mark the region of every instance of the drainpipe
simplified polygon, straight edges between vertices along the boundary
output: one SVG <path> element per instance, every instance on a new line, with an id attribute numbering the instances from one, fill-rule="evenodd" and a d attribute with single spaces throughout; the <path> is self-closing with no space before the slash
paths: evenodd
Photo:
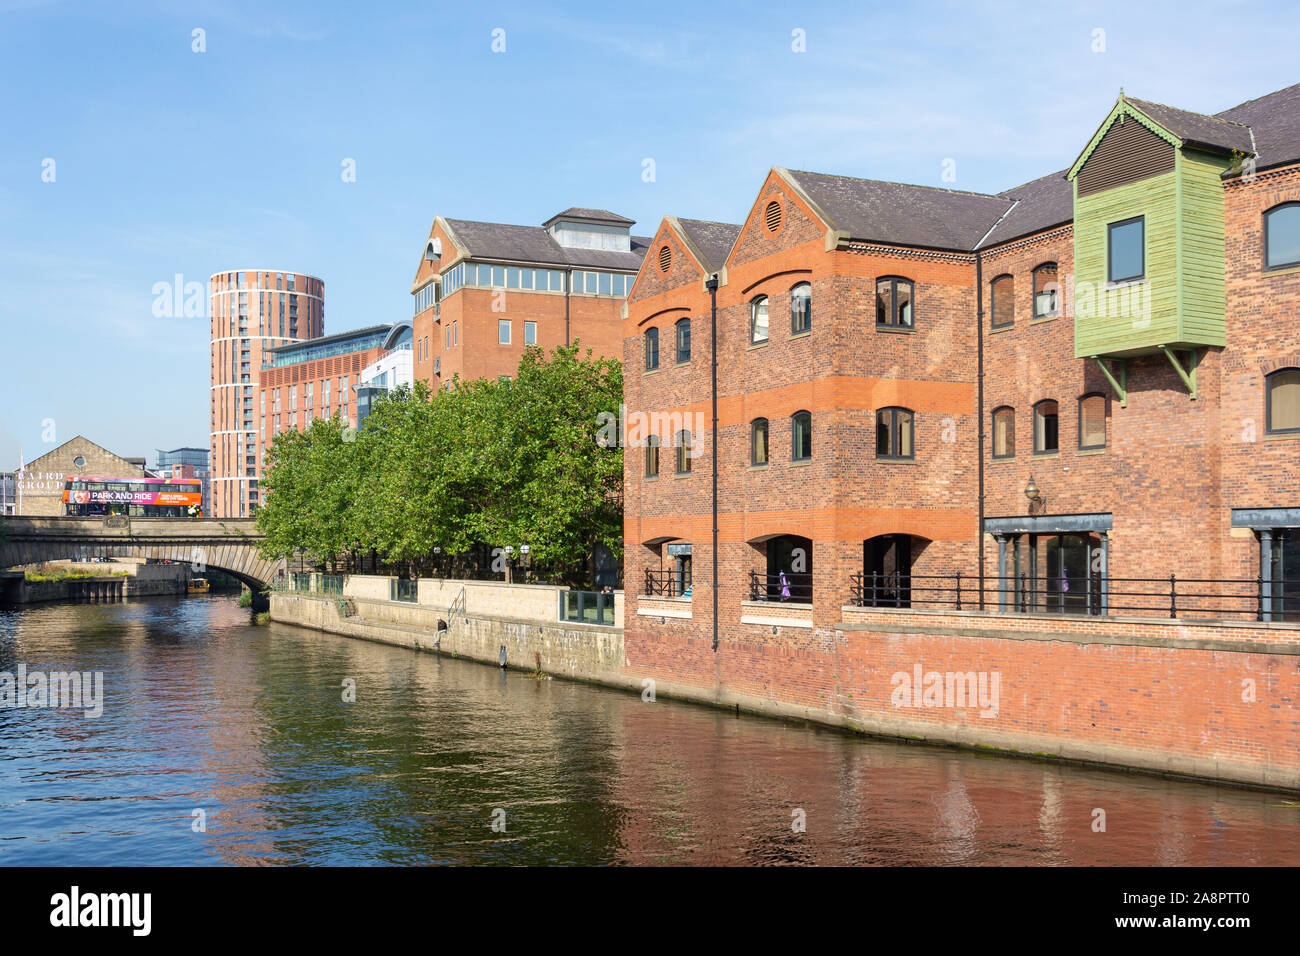
<path id="1" fill-rule="evenodd" d="M 718 516 L 718 451 L 717 314 L 716 296 L 719 283 L 716 272 L 705 283 L 711 297 L 711 328 L 712 466 L 712 586 L 713 596 L 712 649 L 716 653 L 719 643 L 718 631 L 719 609 L 718 571 L 719 563 L 718 551 L 719 543 Z"/>
<path id="2" fill-rule="evenodd" d="M 570 300 L 572 292 L 573 274 L 573 269 L 569 268 L 567 272 L 566 284 L 565 315 L 565 345 L 567 348 L 570 344 Z"/>
<path id="3" fill-rule="evenodd" d="M 982 257 L 977 250 L 976 256 L 977 316 L 977 386 L 978 458 L 978 498 L 977 505 L 978 519 L 977 540 L 978 548 L 979 610 L 985 610 L 985 559 L 983 545 L 983 529 L 985 517 L 985 454 L 984 384 L 983 315 Z M 999 581 L 1000 586 L 1006 582 Z"/>

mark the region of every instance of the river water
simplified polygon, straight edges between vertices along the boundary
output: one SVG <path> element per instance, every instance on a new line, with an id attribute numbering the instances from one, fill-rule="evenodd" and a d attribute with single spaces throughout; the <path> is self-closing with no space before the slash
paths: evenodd
<path id="1" fill-rule="evenodd" d="M 1280 795 L 870 739 L 583 685 L 279 625 L 257 626 L 232 597 L 215 595 L 103 605 L 40 605 L 0 610 L 0 671 L 102 671 L 104 713 L 95 719 L 68 709 L 0 708 L 0 865 L 239 864 L 1300 864 L 1300 800 Z M 356 701 L 343 700 L 350 680 Z"/>

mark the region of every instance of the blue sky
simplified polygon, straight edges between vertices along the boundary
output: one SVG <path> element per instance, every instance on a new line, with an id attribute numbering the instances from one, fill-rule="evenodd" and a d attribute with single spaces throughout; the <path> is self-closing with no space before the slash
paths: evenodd
<path id="1" fill-rule="evenodd" d="M 1300 7 L 1271 3 L 905 4 L 661 3 L 502 4 L 193 2 L 187 4 L 0 0 L 0 322 L 5 359 L 0 420 L 0 468 L 16 467 L 20 444 L 28 461 L 54 447 L 41 441 L 52 418 L 58 443 L 81 434 L 125 456 L 208 442 L 207 319 L 153 316 L 153 286 L 181 274 L 187 283 L 232 268 L 296 269 L 324 278 L 327 334 L 410 315 L 409 285 L 434 215 L 534 224 L 571 205 L 606 207 L 638 221 L 637 234 L 651 234 L 664 214 L 730 221 L 743 217 L 770 165 L 981 191 L 999 191 L 1069 165 L 1123 87 L 1131 95 L 1210 113 L 1300 81 L 1295 49 Z M 356 160 L 356 182 L 342 182 L 343 160 Z M 195 28 L 205 30 L 206 53 L 191 51 Z M 945 159 L 955 160 L 956 182 L 940 181 Z M 505 52 L 491 51 L 495 29 L 505 30 Z M 54 159 L 54 182 L 41 181 L 45 159 Z M 655 160 L 655 181 L 642 181 L 646 158 Z M 806 52 L 794 52 L 794 30 L 803 30 Z M 1104 31 L 1105 52 L 1092 51 L 1098 29 Z"/>

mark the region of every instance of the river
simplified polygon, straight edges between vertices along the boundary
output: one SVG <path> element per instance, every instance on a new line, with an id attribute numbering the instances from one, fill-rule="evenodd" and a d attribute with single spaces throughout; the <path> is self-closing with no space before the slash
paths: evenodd
<path id="1" fill-rule="evenodd" d="M 0 865 L 383 864 L 1048 864 L 1143 865 L 1295 864 L 1300 861 L 1300 799 L 1284 795 L 864 738 L 559 680 L 537 680 L 525 674 L 276 624 L 257 626 L 232 597 L 215 595 L 99 605 L 39 605 L 0 609 L 0 670 L 103 672 L 103 715 L 66 709 L 0 707 Z"/>

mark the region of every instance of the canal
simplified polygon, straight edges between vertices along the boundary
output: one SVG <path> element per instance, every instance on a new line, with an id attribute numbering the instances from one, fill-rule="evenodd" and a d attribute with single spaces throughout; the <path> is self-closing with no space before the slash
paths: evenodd
<path id="1" fill-rule="evenodd" d="M 1141 865 L 1294 864 L 1300 861 L 1300 800 L 1282 795 L 869 739 L 556 680 L 274 624 L 257 627 L 231 596 L 210 596 L 100 605 L 52 605 L 0 610 L 0 671 L 102 671 L 105 707 L 98 718 L 60 709 L 0 708 L 0 864 L 1066 864 Z M 345 701 L 345 682 L 354 682 L 355 702 Z"/>

